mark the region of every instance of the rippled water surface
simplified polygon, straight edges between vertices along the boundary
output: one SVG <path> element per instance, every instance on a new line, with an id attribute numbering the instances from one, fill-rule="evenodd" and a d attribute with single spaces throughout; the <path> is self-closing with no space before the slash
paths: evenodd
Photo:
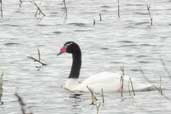
<path id="1" fill-rule="evenodd" d="M 62 86 L 69 73 L 72 61 L 71 56 L 66 54 L 58 57 L 56 55 L 63 43 L 70 40 L 74 41 L 80 44 L 83 55 L 83 62 L 80 79 L 82 80 L 93 74 L 103 71 L 115 72 L 120 70 L 120 65 L 121 67 L 124 63 L 126 75 L 127 74 L 143 83 L 144 82 L 148 81 L 159 87 L 160 83 L 160 77 L 162 77 L 162 87 L 165 88 L 163 97 L 158 91 L 144 92 L 136 93 L 136 96 L 131 96 L 127 93 L 125 93 L 123 98 L 121 98 L 120 93 L 105 93 L 105 103 L 100 108 L 100 114 L 108 114 L 112 113 L 117 114 L 128 114 L 132 113 L 137 114 L 171 114 L 171 93 L 170 91 L 171 87 L 170 83 L 171 79 L 169 72 L 171 72 L 171 0 L 151 0 L 151 12 L 153 20 L 153 26 L 150 26 L 150 21 L 146 5 L 144 0 L 120 0 L 120 19 L 117 15 L 117 0 L 66 0 L 66 4 L 68 9 L 68 15 L 66 19 L 65 11 L 62 0 L 36 0 L 36 2 L 40 7 L 46 16 L 42 17 L 42 16 L 35 17 L 36 8 L 30 0 L 24 0 L 20 8 L 19 4 L 19 0 L 3 0 L 3 9 L 4 17 L 0 19 L 0 71 L 4 73 L 4 83 L 3 85 L 4 91 L 2 99 L 4 104 L 0 106 L 0 114 L 21 114 L 20 107 L 14 94 L 17 91 L 24 100 L 27 106 L 27 111 L 33 112 L 35 114 L 96 114 L 96 107 L 90 104 L 90 95 L 89 93 L 79 96 L 75 96 L 71 93 L 63 89 Z M 37 59 L 37 50 L 39 47 L 41 54 L 41 59 L 49 65 L 42 67 L 37 63 L 27 58 L 27 56 L 33 56 Z M 100 13 L 102 16 L 102 22 L 99 18 Z M 98 95 L 99 103 L 102 98 Z M 93 25 L 94 19 L 95 21 L 95 25 Z M 142 69 L 143 73 L 139 71 Z"/>

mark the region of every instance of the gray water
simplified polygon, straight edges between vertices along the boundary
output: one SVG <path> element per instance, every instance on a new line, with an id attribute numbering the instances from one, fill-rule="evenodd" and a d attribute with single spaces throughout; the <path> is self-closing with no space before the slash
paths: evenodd
<path id="1" fill-rule="evenodd" d="M 143 92 L 137 93 L 135 97 L 131 96 L 127 93 L 125 93 L 123 99 L 120 95 L 120 93 L 105 93 L 105 103 L 100 108 L 100 114 L 150 114 L 171 114 L 171 100 L 165 97 L 171 98 L 170 85 L 171 77 L 166 71 L 166 69 L 171 72 L 171 39 L 171 1 L 167 0 L 151 0 L 151 12 L 153 20 L 153 26 L 151 26 L 149 17 L 144 0 L 120 0 L 120 19 L 117 15 L 117 0 L 66 0 L 66 4 L 68 9 L 68 18 L 65 17 L 65 11 L 62 0 L 35 0 L 47 16 L 42 17 L 41 15 L 35 18 L 36 7 L 29 0 L 25 0 L 20 8 L 19 5 L 19 0 L 4 0 L 3 3 L 4 16 L 0 21 L 0 71 L 4 73 L 4 83 L 3 85 L 4 91 L 2 99 L 5 105 L 0 105 L 0 114 L 22 114 L 17 99 L 14 95 L 16 90 L 26 103 L 27 111 L 36 114 L 96 114 L 96 106 L 90 105 L 91 101 L 89 93 L 78 96 L 74 96 L 73 93 L 67 91 L 62 88 L 62 86 L 67 78 L 70 70 L 72 60 L 70 55 L 65 54 L 58 57 L 56 55 L 59 50 L 65 42 L 71 40 L 80 44 L 83 55 L 83 63 L 80 78 L 82 80 L 92 75 L 102 71 L 116 72 L 120 70 L 120 68 L 124 63 L 125 69 L 125 73 L 138 80 L 143 83 L 149 81 L 158 87 L 160 84 L 160 77 L 162 77 L 162 87 L 165 88 L 163 97 L 158 91 Z M 43 61 L 49 65 L 41 67 L 41 65 L 27 58 L 27 56 L 33 56 L 38 59 L 37 48 L 40 49 L 42 62 Z M 102 16 L 102 21 L 99 20 L 99 12 Z M 140 67 L 143 71 L 145 76 L 139 71 Z M 98 96 L 99 101 L 100 103 L 102 97 Z M 93 20 L 95 20 L 97 24 L 93 25 Z M 165 65 L 162 64 L 161 59 L 164 61 Z"/>

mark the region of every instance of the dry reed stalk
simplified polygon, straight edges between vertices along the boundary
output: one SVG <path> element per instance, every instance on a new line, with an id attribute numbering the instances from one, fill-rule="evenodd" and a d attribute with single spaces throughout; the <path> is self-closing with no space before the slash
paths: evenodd
<path id="1" fill-rule="evenodd" d="M 94 18 L 93 22 L 93 26 L 95 26 L 96 22 Z"/>
<path id="2" fill-rule="evenodd" d="M 88 89 L 91 95 L 91 99 L 92 99 L 91 105 L 95 105 L 97 100 L 97 99 L 93 90 L 87 86 Z"/>
<path id="3" fill-rule="evenodd" d="M 101 92 L 102 102 L 104 105 L 104 92 L 102 87 Z"/>
<path id="4" fill-rule="evenodd" d="M 0 0 L 1 8 L 1 18 L 3 18 L 3 4 L 2 0 Z"/>
<path id="5" fill-rule="evenodd" d="M 129 96 L 131 96 L 130 85 L 130 83 L 128 83 L 128 88 Z"/>
<path id="6" fill-rule="evenodd" d="M 120 0 L 117 0 L 117 2 L 118 8 L 117 6 L 118 10 L 118 16 L 120 19 Z"/>
<path id="7" fill-rule="evenodd" d="M 160 75 L 160 91 L 161 95 L 163 95 L 162 84 L 162 77 Z"/>
<path id="8" fill-rule="evenodd" d="M 129 80 L 130 81 L 133 94 L 135 97 L 135 92 L 132 80 L 130 77 Z"/>
<path id="9" fill-rule="evenodd" d="M 160 61 L 164 69 L 164 70 L 167 74 L 169 78 L 171 78 L 171 74 L 168 69 L 163 59 L 160 57 Z"/>
<path id="10" fill-rule="evenodd" d="M 102 16 L 100 12 L 99 15 L 100 21 L 102 21 Z"/>
<path id="11" fill-rule="evenodd" d="M 26 114 L 25 105 L 26 105 L 23 100 L 21 96 L 19 96 L 19 95 L 16 91 L 15 96 L 17 97 L 19 105 L 20 105 L 21 110 L 22 114 Z"/>
<path id="12" fill-rule="evenodd" d="M 66 1 L 64 0 L 63 1 L 65 12 L 65 21 L 67 19 L 68 15 L 68 10 L 66 5 Z"/>
<path id="13" fill-rule="evenodd" d="M 152 27 L 153 23 L 153 18 L 152 17 L 150 7 L 151 9 L 150 4 L 151 3 L 147 3 L 146 5 L 149 16 L 150 20 L 150 24 Z"/>
<path id="14" fill-rule="evenodd" d="M 37 52 L 38 50 L 38 59 L 40 62 L 41 58 L 40 55 L 40 51 L 38 47 Z"/>
<path id="15" fill-rule="evenodd" d="M 99 110 L 101 105 L 101 103 L 96 103 L 96 109 L 97 113 L 95 114 L 99 114 Z"/>
<path id="16" fill-rule="evenodd" d="M 120 79 L 121 86 L 120 90 L 121 94 L 121 97 L 123 97 L 123 93 L 124 87 L 123 88 L 124 84 L 124 79 L 122 75 Z"/>
<path id="17" fill-rule="evenodd" d="M 32 0 L 33 4 L 35 5 L 37 9 L 35 13 L 35 17 L 37 17 L 38 13 L 39 15 L 42 14 L 43 16 L 47 16 L 45 14 L 38 5 L 34 0 Z"/>
<path id="18" fill-rule="evenodd" d="M 42 62 L 35 58 L 31 56 L 28 56 L 28 58 L 34 60 L 34 61 L 39 63 L 44 66 L 48 64 Z"/>
<path id="19" fill-rule="evenodd" d="M 147 82 L 152 84 L 152 81 L 151 81 L 146 77 L 144 72 L 140 66 L 139 65 L 139 70 Z M 170 98 L 163 93 L 162 92 L 162 96 L 169 101 L 171 101 L 171 98 Z M 153 84 L 153 86 L 160 94 L 161 92 L 161 90 Z"/>
<path id="20" fill-rule="evenodd" d="M 2 98 L 3 94 L 3 79 L 4 73 L 2 73 L 0 79 L 0 104 L 3 104 Z"/>
<path id="21" fill-rule="evenodd" d="M 22 0 L 19 0 L 19 7 L 21 7 L 23 2 Z"/>
<path id="22" fill-rule="evenodd" d="M 121 97 L 123 97 L 124 85 L 124 77 L 125 75 L 124 64 L 120 69 L 122 73 L 121 76 L 120 80 L 121 86 L 120 90 L 121 94 Z"/>
<path id="23" fill-rule="evenodd" d="M 38 55 L 38 59 L 35 58 L 31 56 L 28 56 L 28 58 L 34 60 L 34 62 L 38 62 L 39 63 L 43 66 L 47 65 L 47 64 L 41 61 L 41 56 L 39 48 L 37 49 Z"/>
<path id="24" fill-rule="evenodd" d="M 31 112 L 27 113 L 26 110 L 26 105 L 22 97 L 16 92 L 14 95 L 16 96 L 21 109 L 22 114 L 34 114 Z"/>

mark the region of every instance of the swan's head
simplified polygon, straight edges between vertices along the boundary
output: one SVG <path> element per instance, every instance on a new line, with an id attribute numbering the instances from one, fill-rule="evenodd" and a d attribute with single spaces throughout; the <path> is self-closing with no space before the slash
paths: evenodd
<path id="1" fill-rule="evenodd" d="M 78 44 L 72 41 L 67 41 L 69 42 L 66 42 L 62 48 L 61 48 L 59 53 L 56 55 L 60 55 L 64 53 L 72 53 L 70 54 L 76 53 L 81 50 L 80 49 L 80 48 Z"/>

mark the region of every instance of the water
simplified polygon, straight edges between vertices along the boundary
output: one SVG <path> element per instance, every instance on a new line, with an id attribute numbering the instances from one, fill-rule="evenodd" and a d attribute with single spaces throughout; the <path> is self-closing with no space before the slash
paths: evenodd
<path id="1" fill-rule="evenodd" d="M 147 81 L 139 71 L 140 66 L 143 70 L 146 77 L 157 86 L 159 86 L 160 75 L 162 78 L 162 86 L 166 89 L 164 92 L 167 97 L 171 98 L 170 85 L 170 81 L 171 79 L 164 68 L 171 69 L 171 39 L 170 41 L 171 33 L 171 14 L 170 10 L 171 2 L 168 0 L 151 0 L 151 11 L 153 19 L 153 26 L 150 26 L 148 14 L 144 0 L 138 0 L 120 1 L 120 18 L 117 17 L 117 2 L 112 0 L 65 0 L 68 8 L 68 16 L 66 21 L 65 18 L 65 9 L 64 11 L 62 0 L 41 0 L 43 1 L 36 0 L 42 10 L 47 15 L 44 17 L 34 17 L 36 8 L 29 0 L 25 0 L 22 5 L 22 7 L 19 7 L 19 0 L 5 0 L 3 5 L 4 13 L 4 18 L 0 20 L 0 68 L 1 72 L 4 72 L 4 94 L 2 99 L 5 104 L 0 106 L 0 114 L 20 114 L 20 107 L 14 94 L 17 91 L 23 98 L 27 105 L 27 110 L 32 112 L 35 114 L 87 114 L 96 114 L 96 107 L 91 105 L 90 95 L 86 94 L 76 97 L 71 93 L 63 89 L 62 86 L 69 73 L 71 62 L 71 55 L 64 55 L 57 57 L 56 55 L 63 43 L 70 40 L 74 41 L 80 44 L 83 55 L 83 64 L 81 72 L 81 81 L 92 74 L 95 74 L 101 71 L 109 71 L 113 72 L 118 71 L 124 63 L 126 74 L 127 74 L 141 82 Z M 124 95 L 124 99 L 120 97 L 120 93 L 105 93 L 105 104 L 100 107 L 100 114 L 107 114 L 111 113 L 122 114 L 128 114 L 132 113 L 139 114 L 162 114 L 160 113 L 170 114 L 171 110 L 170 107 L 171 101 L 162 96 L 157 91 L 137 93 L 135 97 L 129 96 L 128 93 Z M 37 69 L 41 66 L 26 57 L 31 56 L 37 57 L 37 48 L 39 48 L 41 53 L 41 59 L 49 65 Z M 102 13 L 102 22 L 99 21 L 99 13 Z M 165 67 L 162 64 L 159 58 L 162 58 L 165 63 Z M 97 23 L 93 26 L 93 19 Z M 100 95 L 98 97 L 100 102 L 101 100 Z"/>

